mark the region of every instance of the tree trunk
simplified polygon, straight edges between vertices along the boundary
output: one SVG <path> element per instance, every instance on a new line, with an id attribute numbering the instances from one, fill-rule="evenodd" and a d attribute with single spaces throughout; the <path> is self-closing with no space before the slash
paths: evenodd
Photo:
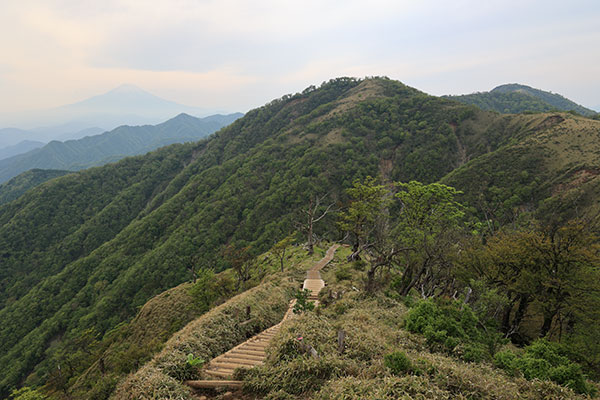
<path id="1" fill-rule="evenodd" d="M 553 312 L 544 312 L 544 318 L 542 327 L 540 333 L 540 338 L 542 338 L 546 336 L 550 330 L 555 314 L 556 316 L 556 311 L 551 311 Z"/>
<path id="2" fill-rule="evenodd" d="M 308 255 L 312 255 L 314 253 L 313 244 L 313 223 L 312 214 L 309 218 L 308 235 L 307 245 Z"/>
<path id="3" fill-rule="evenodd" d="M 367 291 L 368 293 L 372 293 L 374 288 L 374 283 L 375 277 L 376 267 L 371 267 L 367 272 Z"/>
<path id="4" fill-rule="evenodd" d="M 408 284 L 402 285 L 404 286 L 401 291 L 401 295 L 403 296 L 407 296 L 410 291 L 418 282 L 426 270 L 428 261 L 426 260 L 425 260 L 422 265 L 416 276 L 413 277 Z"/>

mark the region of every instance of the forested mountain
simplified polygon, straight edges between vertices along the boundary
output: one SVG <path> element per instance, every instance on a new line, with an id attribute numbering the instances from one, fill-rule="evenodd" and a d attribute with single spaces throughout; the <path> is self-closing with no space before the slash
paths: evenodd
<path id="1" fill-rule="evenodd" d="M 507 84 L 496 87 L 489 92 L 482 92 L 465 95 L 451 96 L 445 97 L 468 104 L 475 105 L 484 110 L 495 111 L 502 113 L 567 111 L 574 111 L 585 116 L 594 116 L 596 112 L 586 108 L 558 94 L 532 88 L 526 85 L 514 84 Z"/>
<path id="2" fill-rule="evenodd" d="M 169 146 L 143 156 L 130 157 L 113 164 L 69 174 L 32 189 L 15 200 L 0 207 L 0 366 L 0 395 L 6 395 L 11 387 L 24 383 L 38 386 L 54 379 L 54 388 L 69 389 L 83 371 L 74 368 L 64 383 L 56 382 L 61 352 L 75 347 L 86 334 L 101 337 L 132 317 L 149 298 L 190 279 L 193 271 L 222 270 L 232 265 L 222 255 L 226 246 L 248 247 L 253 255 L 265 250 L 294 230 L 301 210 L 316 196 L 327 195 L 327 201 L 344 203 L 354 180 L 377 175 L 384 181 L 450 182 L 463 191 L 465 199 L 474 200 L 470 211 L 475 217 L 490 213 L 486 205 L 501 203 L 493 217 L 499 225 L 521 208 L 535 208 L 550 197 L 572 194 L 574 189 L 588 201 L 580 207 L 597 208 L 593 190 L 599 165 L 593 154 L 598 145 L 600 122 L 568 114 L 503 116 L 447 99 L 434 97 L 386 78 L 364 79 L 340 78 L 294 95 L 287 95 L 251 112 L 203 141 Z M 333 219 L 319 226 L 317 233 L 337 237 L 338 232 Z M 481 195 L 478 174 L 484 174 L 489 189 Z M 575 136 L 580 142 L 569 142 Z"/>
<path id="3" fill-rule="evenodd" d="M 34 168 L 43 169 L 58 169 L 74 171 L 113 162 L 127 156 L 143 154 L 163 146 L 175 143 L 181 143 L 198 140 L 205 137 L 239 118 L 242 114 L 237 113 L 228 115 L 215 115 L 203 118 L 196 118 L 183 113 L 178 116 L 158 125 L 132 126 L 123 126 L 102 134 L 64 142 L 52 141 L 41 148 L 0 161 L 0 182 L 4 182 L 20 173 Z"/>
<path id="4" fill-rule="evenodd" d="M 30 189 L 42 183 L 54 178 L 70 173 L 70 171 L 58 170 L 50 170 L 32 169 L 21 174 L 0 185 L 0 205 L 7 203 L 17 198 Z"/>
<path id="5" fill-rule="evenodd" d="M 14 145 L 5 147 L 0 149 L 0 160 L 14 156 L 20 154 L 25 153 L 31 150 L 42 147 L 45 143 L 34 141 L 24 140 Z"/>

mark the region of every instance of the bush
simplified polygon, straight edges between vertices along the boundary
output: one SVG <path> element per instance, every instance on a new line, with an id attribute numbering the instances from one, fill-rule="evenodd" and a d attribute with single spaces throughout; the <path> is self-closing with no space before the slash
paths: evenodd
<path id="1" fill-rule="evenodd" d="M 294 295 L 296 302 L 293 308 L 293 313 L 298 314 L 308 311 L 312 311 L 315 307 L 314 302 L 309 301 L 308 299 L 312 292 L 308 289 L 304 289 L 302 290 L 298 289 Z"/>
<path id="2" fill-rule="evenodd" d="M 244 381 L 244 389 L 250 392 L 263 395 L 275 391 L 285 391 L 286 393 L 298 395 L 312 391 L 319 390 L 321 386 L 331 379 L 346 375 L 347 364 L 342 360 L 329 356 L 327 357 L 313 358 L 301 357 L 293 359 L 288 362 L 280 364 L 274 367 L 264 366 L 260 366 L 249 370 Z"/>
<path id="3" fill-rule="evenodd" d="M 588 384 L 583 373 L 580 365 L 570 361 L 563 346 L 557 343 L 550 342 L 544 339 L 540 339 L 525 348 L 525 354 L 519 357 L 510 351 L 498 352 L 494 358 L 495 365 L 514 376 L 518 370 L 528 380 L 538 379 L 543 380 L 550 380 L 556 383 L 567 387 L 578 393 L 589 394 L 595 394 L 595 388 Z"/>
<path id="4" fill-rule="evenodd" d="M 340 267 L 335 271 L 335 275 L 336 279 L 338 282 L 346 280 L 351 280 L 352 278 L 352 273 L 349 269 L 344 267 Z"/>
<path id="5" fill-rule="evenodd" d="M 420 333 L 425 337 L 429 347 L 435 350 L 442 350 L 453 353 L 466 361 L 481 361 L 492 356 L 500 338 L 500 334 L 492 329 L 487 332 L 479 327 L 480 323 L 475 315 L 468 306 L 453 302 L 442 304 L 438 304 L 431 300 L 422 300 L 417 302 L 407 314 L 405 321 L 405 328 L 412 333 Z"/>
<path id="6" fill-rule="evenodd" d="M 412 364 L 410 360 L 405 353 L 399 351 L 386 355 L 384 358 L 384 365 L 395 375 L 400 375 L 410 373 L 413 369 Z"/>

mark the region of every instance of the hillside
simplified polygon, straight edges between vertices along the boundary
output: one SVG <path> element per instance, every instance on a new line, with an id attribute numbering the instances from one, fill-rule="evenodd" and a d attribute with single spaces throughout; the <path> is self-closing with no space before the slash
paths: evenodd
<path id="1" fill-rule="evenodd" d="M 221 270 L 233 265 L 222 255 L 227 246 L 248 247 L 255 256 L 292 231 L 303 207 L 308 207 L 311 197 L 328 193 L 328 202 L 347 201 L 346 191 L 355 179 L 380 175 L 384 180 L 436 182 L 461 166 L 466 168 L 484 157 L 489 157 L 536 135 L 545 135 L 554 124 L 544 124 L 539 115 L 502 116 L 446 99 L 436 98 L 387 78 L 358 79 L 340 78 L 297 94 L 284 97 L 252 111 L 202 142 L 166 147 L 143 156 L 130 157 L 113 164 L 74 173 L 53 180 L 0 207 L 0 328 L 0 365 L 8 366 L 0 374 L 0 396 L 19 383 L 37 385 L 49 384 L 56 377 L 62 349 L 75 348 L 86 335 L 100 338 L 110 336 L 118 325 L 131 319 L 147 300 L 190 279 L 193 271 Z M 339 235 L 332 219 L 323 220 L 316 233 L 334 238 Z M 575 129 L 596 129 L 599 122 L 569 115 Z M 75 382 L 52 383 L 54 388 L 70 388 Z M 532 169 L 533 179 L 546 171 Z M 81 371 L 72 371 L 74 381 Z M 588 138 L 595 143 L 597 135 Z"/>
<path id="2" fill-rule="evenodd" d="M 14 156 L 20 154 L 25 153 L 31 150 L 42 147 L 44 144 L 43 142 L 39 142 L 26 140 L 24 140 L 14 145 L 5 147 L 0 149 L 0 160 Z"/>
<path id="3" fill-rule="evenodd" d="M 19 175 L 0 185 L 0 205 L 4 204 L 16 199 L 28 190 L 49 180 L 69 173 L 71 171 L 55 170 L 49 170 L 33 169 Z"/>
<path id="4" fill-rule="evenodd" d="M 409 321 L 425 306 L 429 312 L 437 310 L 431 302 L 417 299 L 399 299 L 393 295 L 393 288 L 370 297 L 364 294 L 365 264 L 346 261 L 351 249 L 340 248 L 331 263 L 324 268 L 321 275 L 328 285 L 320 291 L 317 310 L 304 312 L 285 321 L 266 347 L 266 362 L 251 369 L 238 369 L 233 375 L 242 382 L 243 389 L 231 395 L 252 399 L 273 398 L 296 399 L 377 399 L 420 398 L 443 399 L 461 398 L 530 399 L 586 399 L 565 387 L 546 380 L 529 380 L 520 376 L 513 376 L 484 359 L 464 361 L 466 345 L 462 343 L 450 352 L 431 343 L 430 339 L 414 331 Z M 286 305 L 288 297 L 282 295 L 285 289 L 305 278 L 305 273 L 325 252 L 325 247 L 317 249 L 317 257 L 308 257 L 301 247 L 293 247 L 286 258 L 284 272 L 277 272 L 277 265 L 264 265 L 268 276 L 255 287 L 235 297 L 192 321 L 170 338 L 151 360 L 121 381 L 111 398 L 120 400 L 146 398 L 192 399 L 200 395 L 219 399 L 226 390 L 201 389 L 196 393 L 181 382 L 192 379 L 212 379 L 206 370 L 186 365 L 187 354 L 208 361 L 243 341 L 248 337 L 278 322 L 286 309 L 275 305 Z M 96 369 L 94 380 L 87 377 L 89 395 L 105 387 L 95 379 L 103 379 Z M 243 310 L 249 306 L 253 311 L 259 302 L 261 306 L 256 314 L 247 315 Z M 461 318 L 475 317 L 470 309 L 461 310 Z M 302 345 L 316 349 L 317 357 L 306 353 Z M 393 275 L 389 270 L 381 279 L 389 282 Z M 344 332 L 343 346 L 336 340 L 340 331 Z M 474 336 L 481 333 L 472 328 L 469 334 Z M 388 362 L 392 355 L 396 355 L 396 363 Z M 508 345 L 498 345 L 504 350 L 513 348 Z"/>
<path id="5" fill-rule="evenodd" d="M 594 116 L 596 112 L 586 108 L 558 94 L 532 88 L 526 85 L 514 84 L 506 84 L 497 87 L 488 92 L 482 92 L 465 95 L 447 96 L 445 97 L 467 104 L 474 105 L 484 110 L 506 113 L 539 112 L 566 111 L 573 111 L 588 117 Z"/>
<path id="6" fill-rule="evenodd" d="M 239 118 L 242 114 L 218 115 L 202 118 L 197 118 L 182 114 L 159 125 L 131 126 L 123 126 L 102 134 L 64 142 L 53 141 L 40 148 L 9 158 L 0 161 L 0 182 L 4 182 L 13 177 L 25 171 L 36 168 L 41 169 L 58 169 L 74 171 L 113 162 L 127 156 L 143 154 L 163 146 L 175 143 L 181 143 L 198 140 L 205 137 Z"/>

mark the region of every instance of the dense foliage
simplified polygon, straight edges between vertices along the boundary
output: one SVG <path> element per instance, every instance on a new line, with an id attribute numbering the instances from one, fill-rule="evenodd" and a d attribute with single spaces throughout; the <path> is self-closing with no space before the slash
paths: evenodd
<path id="1" fill-rule="evenodd" d="M 584 116 L 591 117 L 597 115 L 594 111 L 586 108 L 569 100 L 558 94 L 548 92 L 532 88 L 528 86 L 516 84 L 508 84 L 499 86 L 488 92 L 482 92 L 465 95 L 451 96 L 445 96 L 449 98 L 467 104 L 474 105 L 484 110 L 495 111 L 502 113 L 542 112 L 561 111 L 572 111 Z"/>
<path id="2" fill-rule="evenodd" d="M 509 373 L 514 374 L 518 372 L 522 373 L 526 379 L 532 379 L 551 380 L 559 384 L 569 387 L 578 393 L 595 394 L 596 389 L 585 381 L 585 377 L 579 365 L 571 361 L 567 356 L 568 350 L 563 346 L 557 343 L 550 342 L 544 339 L 540 339 L 525 348 L 523 355 L 517 355 L 510 350 L 499 352 L 495 355 L 495 364 Z"/>
<path id="3" fill-rule="evenodd" d="M 7 203 L 19 197 L 28 190 L 49 180 L 69 173 L 69 171 L 59 170 L 51 170 L 33 169 L 19 175 L 0 185 L 0 205 Z"/>

